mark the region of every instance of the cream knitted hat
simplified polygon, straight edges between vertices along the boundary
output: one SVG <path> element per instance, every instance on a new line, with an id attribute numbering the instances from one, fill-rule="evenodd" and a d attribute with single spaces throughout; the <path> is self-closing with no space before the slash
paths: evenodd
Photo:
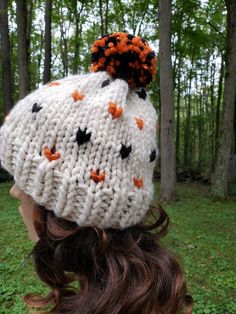
<path id="1" fill-rule="evenodd" d="M 54 212 L 58 216 L 75 222 L 81 226 L 90 226 L 124 228 L 139 223 L 146 213 L 153 197 L 153 172 L 157 153 L 156 134 L 156 112 L 143 88 L 150 82 L 154 74 L 156 57 L 144 39 L 123 33 L 114 33 L 98 40 L 92 47 L 92 69 L 95 73 L 71 76 L 52 82 L 33 92 L 17 103 L 9 114 L 0 130 L 0 158 L 2 166 L 13 176 L 16 183 L 25 193 L 31 195 L 35 202 Z"/>

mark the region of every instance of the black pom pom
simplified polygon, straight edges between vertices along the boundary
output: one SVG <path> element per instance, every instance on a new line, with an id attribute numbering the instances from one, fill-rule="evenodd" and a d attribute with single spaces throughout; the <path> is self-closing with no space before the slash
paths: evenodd
<path id="1" fill-rule="evenodd" d="M 79 128 L 76 135 L 76 140 L 74 141 L 77 141 L 78 145 L 81 145 L 89 141 L 91 137 L 91 133 L 86 134 L 87 129 L 86 127 L 84 131 L 83 131 Z"/>
<path id="2" fill-rule="evenodd" d="M 155 54 L 153 50 L 152 52 L 149 52 L 146 58 L 149 60 L 151 60 L 155 58 Z"/>
<path id="3" fill-rule="evenodd" d="M 106 40 L 106 44 L 108 45 L 109 43 L 113 43 L 115 47 L 116 45 L 117 47 L 117 41 L 116 37 L 109 37 L 109 34 L 108 37 Z"/>
<path id="4" fill-rule="evenodd" d="M 154 161 L 156 158 L 156 149 L 152 150 L 152 151 L 150 155 L 150 162 Z"/>
<path id="5" fill-rule="evenodd" d="M 131 144 L 130 146 L 126 146 L 122 144 L 122 147 L 120 151 L 121 158 L 124 159 L 128 157 L 132 149 Z"/>
<path id="6" fill-rule="evenodd" d="M 130 41 L 131 40 L 134 38 L 134 35 L 130 34 L 128 34 L 127 37 Z"/>
<path id="7" fill-rule="evenodd" d="M 110 80 L 108 79 L 104 81 L 103 82 L 101 86 L 102 88 L 107 86 L 110 85 Z"/>
<path id="8" fill-rule="evenodd" d="M 36 103 L 34 103 L 32 107 L 32 113 L 37 112 L 39 112 L 43 107 L 39 105 Z"/>
<path id="9" fill-rule="evenodd" d="M 141 99 L 145 100 L 147 95 L 145 90 L 143 89 L 139 90 L 141 91 L 136 91 L 136 92 Z"/>

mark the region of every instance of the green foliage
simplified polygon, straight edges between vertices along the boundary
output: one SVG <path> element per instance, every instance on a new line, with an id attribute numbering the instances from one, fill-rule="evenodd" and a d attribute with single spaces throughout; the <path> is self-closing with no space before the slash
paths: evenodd
<path id="1" fill-rule="evenodd" d="M 236 314 L 236 263 L 236 252 L 234 245 L 236 234 L 235 221 L 236 217 L 235 206 L 235 199 L 231 198 L 224 202 L 214 202 L 210 199 L 208 188 L 201 186 L 178 184 L 179 201 L 165 207 L 171 219 L 171 228 L 164 242 L 171 250 L 175 252 L 184 265 L 189 293 L 195 300 L 194 314 Z M 19 203 L 14 199 L 10 198 L 9 191 L 12 183 L 0 183 L 0 190 L 1 195 L 0 220 L 1 229 L 0 246 L 0 313 L 7 314 L 20 314 L 27 313 L 22 298 L 25 294 L 31 292 L 45 295 L 48 290 L 37 278 L 33 268 L 31 259 L 27 258 L 34 245 L 28 240 L 26 231 L 17 209 Z M 158 201 L 159 185 L 157 182 L 154 204 Z"/>
<path id="2" fill-rule="evenodd" d="M 9 196 L 9 190 L 12 184 L 13 183 L 5 183 L 0 185 L 1 187 L 1 202 L 0 209 L 1 213 L 0 222 L 1 226 L 0 255 L 0 313 L 5 314 L 16 314 L 27 313 L 22 298 L 28 292 L 40 293 L 44 294 L 48 289 L 39 282 L 32 266 L 32 262 L 30 258 L 27 258 L 33 247 L 27 236 L 27 232 L 26 231 L 19 213 L 17 209 L 18 205 L 19 205 L 17 201 Z"/>
<path id="3" fill-rule="evenodd" d="M 236 216 L 235 207 L 236 199 L 232 198 L 222 202 L 215 202 L 210 197 L 209 187 L 179 184 L 177 190 L 179 197 L 178 201 L 165 207 L 171 219 L 171 228 L 164 242 L 169 247 L 177 254 L 184 265 L 189 293 L 195 299 L 194 314 L 232 314 L 236 313 L 236 251 L 234 245 L 236 234 L 236 229 L 235 222 Z M 155 203 L 159 194 L 159 183 L 156 186 L 156 196 Z"/>

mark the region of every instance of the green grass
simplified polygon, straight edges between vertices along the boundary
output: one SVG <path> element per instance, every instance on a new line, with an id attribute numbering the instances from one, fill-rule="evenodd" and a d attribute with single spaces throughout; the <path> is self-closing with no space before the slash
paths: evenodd
<path id="1" fill-rule="evenodd" d="M 191 294 L 195 301 L 194 314 L 236 314 L 236 248 L 235 244 L 236 236 L 236 199 L 231 198 L 223 202 L 214 202 L 210 199 L 208 188 L 199 185 L 179 184 L 178 189 L 179 200 L 175 203 L 167 205 L 165 208 L 171 219 L 170 231 L 165 239 L 165 243 L 179 258 L 184 266 L 189 294 Z M 47 289 L 37 278 L 33 270 L 31 261 L 26 259 L 31 250 L 33 245 L 28 239 L 26 231 L 17 209 L 19 203 L 8 195 L 11 183 L 0 184 L 1 205 L 0 210 L 0 313 L 22 314 L 27 313 L 21 297 L 28 292 L 46 293 Z M 159 186 L 157 182 L 156 187 L 155 201 L 157 201 Z"/>

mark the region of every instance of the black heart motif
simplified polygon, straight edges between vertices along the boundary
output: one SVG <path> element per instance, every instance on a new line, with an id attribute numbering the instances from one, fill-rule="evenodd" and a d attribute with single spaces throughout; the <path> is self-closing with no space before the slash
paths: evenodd
<path id="1" fill-rule="evenodd" d="M 76 140 L 74 141 L 77 141 L 78 145 L 80 145 L 84 144 L 84 143 L 89 141 L 91 137 L 91 133 L 86 134 L 87 129 L 86 127 L 84 131 L 83 131 L 79 128 L 76 135 Z"/>
<path id="2" fill-rule="evenodd" d="M 37 112 L 39 112 L 43 107 L 39 105 L 36 103 L 34 103 L 32 107 L 32 113 Z"/>
<path id="3" fill-rule="evenodd" d="M 131 144 L 130 146 L 126 146 L 122 144 L 122 147 L 120 151 L 121 158 L 123 159 L 128 157 L 132 149 Z"/>
<path id="4" fill-rule="evenodd" d="M 110 85 L 110 80 L 108 79 L 104 81 L 103 82 L 101 86 L 102 88 L 106 86 Z"/>
<path id="5" fill-rule="evenodd" d="M 143 89 L 139 90 L 141 91 L 136 91 L 136 92 L 140 98 L 143 98 L 141 99 L 145 100 L 147 95 L 145 90 Z"/>
<path id="6" fill-rule="evenodd" d="M 154 161 L 156 158 L 156 149 L 152 150 L 152 151 L 150 155 L 150 162 Z"/>

